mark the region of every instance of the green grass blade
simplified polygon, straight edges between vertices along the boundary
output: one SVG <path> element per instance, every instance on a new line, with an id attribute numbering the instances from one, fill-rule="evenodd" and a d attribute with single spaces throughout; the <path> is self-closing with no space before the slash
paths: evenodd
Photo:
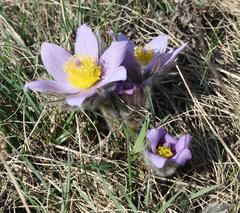
<path id="1" fill-rule="evenodd" d="M 69 17 L 67 13 L 65 2 L 64 0 L 61 0 L 61 4 L 62 16 L 64 25 L 67 33 L 70 32 L 71 32 L 72 28 L 72 25 L 69 19 Z"/>
<path id="2" fill-rule="evenodd" d="M 87 193 L 82 190 L 82 189 L 78 187 L 77 189 L 81 198 L 83 198 L 90 207 L 94 212 L 97 212 L 97 210 L 96 206 L 95 206 L 93 201 L 92 200 L 87 194 Z"/>
<path id="3" fill-rule="evenodd" d="M 63 203 L 62 208 L 62 212 L 66 212 L 67 213 L 68 211 L 68 204 L 70 191 L 71 183 L 71 171 L 72 163 L 70 153 L 68 148 L 68 156 L 67 167 L 68 171 L 64 186 L 63 185 L 62 192 Z"/>
<path id="4" fill-rule="evenodd" d="M 129 206 L 134 213 L 135 211 L 136 213 L 137 209 L 133 202 L 132 201 L 131 197 L 130 197 L 126 194 L 123 186 L 121 185 L 120 184 L 120 189 L 121 193 L 126 199 L 128 203 Z"/>
<path id="5" fill-rule="evenodd" d="M 208 187 L 201 190 L 197 192 L 194 192 L 189 195 L 189 199 L 192 200 L 204 195 L 204 194 L 208 193 L 213 190 L 214 190 L 220 186 L 218 185 L 214 185 L 209 187 Z"/>
<path id="6" fill-rule="evenodd" d="M 149 206 L 149 201 L 151 200 L 149 200 L 151 188 L 151 177 L 152 176 L 148 175 L 147 187 L 145 196 L 144 201 L 146 207 L 148 208 Z"/>
<path id="7" fill-rule="evenodd" d="M 104 179 L 100 173 L 99 174 L 100 178 L 107 193 L 110 198 L 114 204 L 118 209 L 119 210 L 124 211 L 122 212 L 126 212 L 125 208 L 123 207 L 121 203 L 120 203 L 116 197 L 112 192 L 110 188 L 110 184 L 105 180 Z"/>
<path id="8" fill-rule="evenodd" d="M 167 201 L 163 204 L 157 212 L 158 213 L 165 213 L 167 209 L 171 206 L 175 199 L 179 196 L 181 192 L 176 193 L 174 196 L 173 196 Z"/>
<path id="9" fill-rule="evenodd" d="M 133 153 L 140 153 L 142 150 L 146 134 L 146 133 L 148 130 L 148 129 L 150 122 L 150 117 L 151 116 L 147 115 L 144 122 L 140 132 L 135 142 L 133 149 Z"/>

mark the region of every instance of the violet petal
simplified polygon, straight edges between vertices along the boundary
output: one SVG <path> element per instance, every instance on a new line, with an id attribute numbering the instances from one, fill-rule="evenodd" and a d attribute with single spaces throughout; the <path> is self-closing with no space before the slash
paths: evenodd
<path id="1" fill-rule="evenodd" d="M 154 50 L 156 52 L 160 53 L 164 53 L 166 50 L 168 43 L 168 38 L 170 38 L 166 35 L 162 35 L 158 36 L 154 38 L 147 44 L 146 44 L 145 48 L 149 48 Z"/>
<path id="2" fill-rule="evenodd" d="M 95 61 L 98 62 L 98 44 L 97 39 L 95 35 L 90 28 L 86 25 L 83 25 L 78 28 L 77 33 L 75 45 L 75 53 L 76 55 L 80 54 L 83 58 L 87 56 L 92 56 Z"/>
<path id="3" fill-rule="evenodd" d="M 151 149 L 154 154 L 156 151 L 157 146 L 162 138 L 163 138 L 166 133 L 166 130 L 163 128 L 152 128 L 154 129 L 149 130 L 146 136 L 150 142 L 151 144 Z"/>
<path id="4" fill-rule="evenodd" d="M 125 67 L 121 66 L 115 68 L 114 72 L 108 72 L 107 71 L 106 76 L 104 76 L 102 80 L 94 87 L 92 87 L 96 89 L 101 87 L 112 82 L 121 81 L 127 80 L 126 79 L 127 77 L 127 73 Z"/>
<path id="5" fill-rule="evenodd" d="M 149 152 L 148 155 L 150 160 L 152 164 L 158 168 L 163 168 L 163 167 L 165 164 L 167 160 L 167 159 L 157 155 Z"/>
<path id="6" fill-rule="evenodd" d="M 176 152 L 179 153 L 186 148 L 188 148 L 190 142 L 192 137 L 191 136 L 190 134 L 186 134 L 182 136 L 178 139 L 178 141 L 176 145 Z"/>
<path id="7" fill-rule="evenodd" d="M 106 76 L 111 73 L 112 76 L 112 72 L 115 72 L 115 70 L 122 62 L 125 56 L 125 54 L 127 46 L 127 42 L 125 41 L 115 41 L 117 42 L 112 42 L 112 43 L 108 49 L 104 52 L 100 59 L 100 63 L 103 65 L 105 73 L 104 73 Z"/>
<path id="8" fill-rule="evenodd" d="M 186 161 L 191 159 L 192 158 L 192 154 L 190 150 L 187 148 L 185 149 L 180 153 L 176 156 L 175 156 L 170 160 L 177 164 L 182 165 L 183 165 L 187 162 Z"/>
<path id="9" fill-rule="evenodd" d="M 179 53 L 185 49 L 187 45 L 187 43 L 185 43 L 178 48 L 174 50 L 167 55 L 165 55 L 169 57 L 165 57 L 163 61 L 162 59 L 162 67 L 166 67 L 170 65 L 172 64 L 170 63 L 173 63 L 177 57 Z"/>
<path id="10" fill-rule="evenodd" d="M 89 97 L 93 95 L 95 94 L 93 93 L 97 92 L 93 89 L 91 89 L 87 91 L 82 91 L 81 93 L 77 94 L 70 95 L 66 97 L 66 101 L 70 106 L 74 106 L 81 107 L 84 101 Z"/>
<path id="11" fill-rule="evenodd" d="M 24 89 L 26 90 L 30 89 L 33 91 L 38 92 L 42 92 L 56 94 L 70 94 L 79 92 L 79 89 L 76 89 L 74 88 L 70 85 L 66 83 L 50 80 L 36 80 L 38 81 L 33 81 L 25 83 Z"/>
<path id="12" fill-rule="evenodd" d="M 172 136 L 170 134 L 166 133 L 164 139 L 165 143 L 163 144 L 167 146 L 174 145 L 175 148 L 176 143 L 177 145 L 178 140 Z"/>
<path id="13" fill-rule="evenodd" d="M 65 82 L 67 81 L 67 74 L 68 73 L 64 72 L 64 63 L 68 61 L 71 57 L 71 54 L 67 51 L 65 50 L 61 47 L 55 44 L 52 44 L 47 42 L 43 42 L 41 46 L 41 58 L 44 65 L 49 74 L 56 80 L 58 81 Z"/>
<path id="14" fill-rule="evenodd" d="M 142 78 L 141 67 L 139 63 L 137 61 L 134 55 L 134 48 L 135 46 L 133 42 L 124 35 L 121 33 L 119 33 L 117 37 L 117 40 L 120 41 L 127 41 L 127 48 L 124 59 L 122 63 L 122 65 L 126 68 L 128 75 L 132 81 L 132 82 L 136 84 L 141 84 L 142 82 Z"/>
<path id="15" fill-rule="evenodd" d="M 144 71 L 144 75 L 147 76 L 151 75 L 152 72 L 160 72 L 165 70 L 169 68 L 174 62 L 178 55 L 187 45 L 187 43 L 184 44 L 175 50 L 172 51 L 167 53 L 163 53 L 158 55 L 153 59 L 152 60 L 147 66 Z"/>
<path id="16" fill-rule="evenodd" d="M 134 46 L 135 46 L 133 42 L 129 39 L 127 39 L 129 38 L 121 33 L 118 33 L 117 40 L 118 41 L 127 41 L 128 42 L 127 49 L 131 52 L 133 53 L 134 51 Z"/>

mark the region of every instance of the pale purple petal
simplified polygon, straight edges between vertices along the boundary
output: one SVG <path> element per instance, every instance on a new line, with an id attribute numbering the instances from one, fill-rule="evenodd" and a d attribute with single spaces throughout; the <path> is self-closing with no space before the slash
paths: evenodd
<path id="1" fill-rule="evenodd" d="M 156 151 L 157 146 L 162 138 L 163 138 L 166 133 L 166 130 L 163 128 L 158 128 L 160 129 L 154 128 L 150 130 L 149 130 L 146 136 L 147 137 L 151 144 L 151 149 L 154 154 Z"/>
<path id="2" fill-rule="evenodd" d="M 172 63 L 174 62 L 177 57 L 179 53 L 185 49 L 187 45 L 187 43 L 186 43 L 182 45 L 178 48 L 174 50 L 167 55 L 166 56 L 164 59 L 163 61 L 162 59 L 162 66 L 165 67 L 163 66 L 168 66 Z"/>
<path id="3" fill-rule="evenodd" d="M 83 58 L 87 56 L 92 56 L 95 61 L 97 62 L 98 60 L 98 44 L 97 39 L 95 35 L 90 28 L 86 25 L 83 25 L 78 28 L 77 33 L 75 45 L 75 55 L 80 54 Z"/>
<path id="4" fill-rule="evenodd" d="M 117 40 L 118 41 L 127 41 L 128 42 L 127 49 L 131 52 L 133 53 L 134 51 L 134 46 L 135 46 L 133 42 L 129 39 L 127 39 L 129 38 L 121 33 L 118 33 Z"/>
<path id="5" fill-rule="evenodd" d="M 96 89 L 101 87 L 112 82 L 121 81 L 122 81 L 126 80 L 127 76 L 127 73 L 125 67 L 121 66 L 117 67 L 116 67 L 114 71 L 107 73 L 106 72 L 106 76 L 103 76 L 103 78 L 97 85 L 92 88 L 95 88 Z"/>
<path id="6" fill-rule="evenodd" d="M 172 51 L 167 53 L 163 53 L 156 56 L 147 66 L 144 71 L 144 73 L 146 76 L 153 72 L 159 72 L 163 71 L 167 69 L 172 66 L 174 62 L 178 55 L 187 45 L 187 43 L 184 44 L 175 50 Z"/>
<path id="7" fill-rule="evenodd" d="M 121 64 L 125 56 L 125 54 L 127 46 L 127 42 L 125 41 L 119 41 L 115 42 L 112 42 L 112 43 L 108 49 L 104 52 L 100 59 L 100 63 L 104 66 L 105 75 L 109 75 L 107 74 L 114 72 L 115 74 L 115 69 Z"/>
<path id="8" fill-rule="evenodd" d="M 167 159 L 152 153 L 148 152 L 148 155 L 150 160 L 152 164 L 158 168 L 163 168 L 167 160 Z"/>
<path id="9" fill-rule="evenodd" d="M 70 59 L 71 55 L 68 51 L 65 50 L 61 47 L 55 44 L 44 42 L 41 46 L 41 55 L 42 61 L 45 67 L 48 72 L 55 80 L 63 82 L 66 82 L 67 77 L 67 73 L 65 72 L 64 71 L 64 63 L 68 61 Z"/>
<path id="10" fill-rule="evenodd" d="M 127 48 L 130 52 L 134 52 L 134 46 L 135 46 L 133 42 L 133 40 L 132 42 L 129 38 L 128 40 L 128 37 L 121 33 L 118 33 L 117 38 L 115 35 L 113 31 L 111 30 L 109 33 L 111 36 L 114 42 L 115 41 L 126 41 L 128 42 L 128 46 Z"/>
<path id="11" fill-rule="evenodd" d="M 93 95 L 97 91 L 93 89 L 88 89 L 90 90 L 82 91 L 81 93 L 70 95 L 66 97 L 66 101 L 70 106 L 74 106 L 81 107 L 84 101 L 89 97 Z"/>
<path id="12" fill-rule="evenodd" d="M 145 79 L 152 75 L 154 73 L 163 71 L 163 69 L 162 68 L 164 63 L 169 59 L 170 55 L 170 53 L 163 53 L 159 55 L 158 55 L 151 60 L 148 64 L 144 70 L 144 73 L 143 74 Z"/>
<path id="13" fill-rule="evenodd" d="M 170 134 L 166 133 L 164 138 L 165 142 L 164 145 L 167 146 L 173 145 L 177 144 L 178 140 L 172 136 Z"/>
<path id="14" fill-rule="evenodd" d="M 187 148 L 185 149 L 180 153 L 172 158 L 171 161 L 175 162 L 176 164 L 183 165 L 187 162 L 186 161 L 191 159 L 192 158 L 192 154 L 190 150 Z"/>
<path id="15" fill-rule="evenodd" d="M 190 142 L 192 137 L 188 134 L 186 134 L 182 136 L 178 139 L 178 141 L 176 145 L 176 152 L 179 153 L 186 148 L 188 148 Z"/>
<path id="16" fill-rule="evenodd" d="M 124 35 L 121 33 L 119 33 L 118 36 L 118 41 L 128 41 L 127 48 L 124 59 L 122 63 L 122 64 L 127 70 L 128 75 L 133 82 L 134 83 L 138 84 L 142 83 L 142 78 L 141 67 L 137 60 L 136 59 L 134 55 L 134 46 L 135 46 L 133 42 Z"/>
<path id="17" fill-rule="evenodd" d="M 56 94 L 70 94 L 79 92 L 79 90 L 74 88 L 70 85 L 69 84 L 57 81 L 49 80 L 36 80 L 38 81 L 33 81 L 25 83 L 24 89 L 27 90 L 29 89 L 36 92 L 42 92 Z"/>
<path id="18" fill-rule="evenodd" d="M 104 77 L 105 78 L 104 81 L 108 83 L 117 81 L 121 81 L 122 79 L 122 81 L 126 80 L 127 76 L 127 73 L 125 67 L 121 66 L 117 67 L 116 66 L 115 70 Z"/>
<path id="19" fill-rule="evenodd" d="M 141 67 L 139 63 L 137 61 L 134 55 L 134 43 L 124 35 L 122 33 L 118 33 L 117 40 L 113 34 L 114 41 L 127 41 L 127 48 L 124 59 L 122 63 L 122 65 L 126 68 L 128 76 L 129 76 L 133 83 L 137 84 L 141 84 L 143 77 L 142 79 Z"/>
<path id="20" fill-rule="evenodd" d="M 166 35 L 161 35 L 159 36 L 158 36 L 152 39 L 145 47 L 145 48 L 149 48 L 154 50 L 156 52 L 160 53 L 164 53 L 166 50 L 168 43 L 168 38 L 170 38 Z"/>
<path id="21" fill-rule="evenodd" d="M 117 41 L 130 41 L 132 40 L 128 39 L 128 37 L 121 33 L 118 33 L 117 37 Z"/>

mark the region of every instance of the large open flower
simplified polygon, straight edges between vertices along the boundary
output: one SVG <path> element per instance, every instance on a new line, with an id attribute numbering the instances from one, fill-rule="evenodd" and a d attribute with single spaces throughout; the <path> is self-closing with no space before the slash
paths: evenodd
<path id="1" fill-rule="evenodd" d="M 148 132 L 146 137 L 147 137 L 150 143 L 150 149 L 147 153 L 149 159 L 152 164 L 153 165 L 157 168 L 162 168 L 169 163 L 173 163 L 177 165 L 183 165 L 187 162 L 186 161 L 191 159 L 192 157 L 191 151 L 190 151 L 188 147 L 191 140 L 191 136 L 188 134 L 183 135 L 179 138 L 175 138 L 168 134 L 166 130 L 163 128 L 156 128 L 152 129 Z"/>
<path id="2" fill-rule="evenodd" d="M 97 90 L 105 86 L 110 83 L 126 79 L 126 69 L 122 66 L 120 66 L 125 56 L 127 45 L 127 41 L 114 41 L 106 51 L 99 57 L 99 49 L 97 39 L 95 35 L 89 27 L 85 25 L 78 27 L 75 46 L 75 55 L 72 56 L 68 51 L 55 44 L 44 42 L 41 47 L 41 55 L 42 61 L 47 71 L 55 80 L 39 80 L 25 83 L 25 89 L 30 89 L 34 91 L 56 94 L 66 97 L 66 102 L 71 106 L 81 106 L 85 99 L 95 94 Z"/>

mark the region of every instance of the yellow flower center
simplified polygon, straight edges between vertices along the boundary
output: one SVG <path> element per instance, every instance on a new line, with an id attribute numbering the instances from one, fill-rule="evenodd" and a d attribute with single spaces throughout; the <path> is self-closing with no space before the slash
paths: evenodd
<path id="1" fill-rule="evenodd" d="M 96 63 L 92 57 L 93 56 L 88 56 L 84 58 L 83 58 L 79 55 L 75 56 L 73 56 L 64 66 L 64 71 L 68 73 L 68 82 L 74 87 L 82 89 L 86 89 L 89 88 L 100 79 L 102 73 L 102 69 L 101 66 Z"/>
<path id="2" fill-rule="evenodd" d="M 174 153 L 172 151 L 169 147 L 159 146 L 158 147 L 156 151 L 157 153 L 158 154 L 163 157 L 168 158 L 169 158 L 173 157 Z"/>
<path id="3" fill-rule="evenodd" d="M 139 62 L 144 65 L 146 65 L 153 59 L 154 55 L 154 50 L 147 48 L 140 47 L 135 47 L 134 54 L 134 55 Z"/>

